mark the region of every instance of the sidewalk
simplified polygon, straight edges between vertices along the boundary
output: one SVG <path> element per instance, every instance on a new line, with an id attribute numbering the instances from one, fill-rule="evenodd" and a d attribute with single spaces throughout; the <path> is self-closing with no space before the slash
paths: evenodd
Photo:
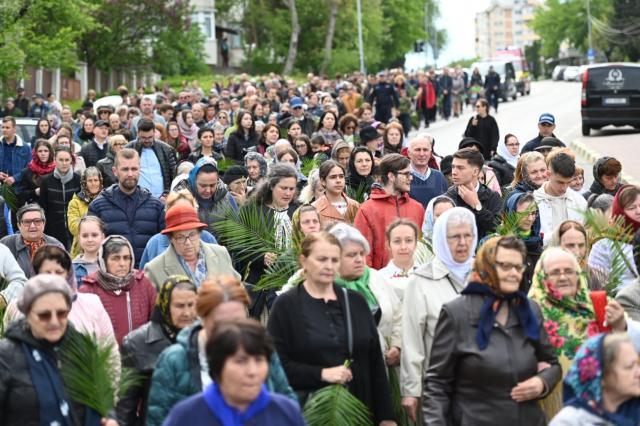
<path id="1" fill-rule="evenodd" d="M 576 138 L 571 142 L 570 147 L 582 159 L 586 162 L 592 165 L 599 158 L 603 156 L 611 156 L 616 158 L 622 163 L 623 169 L 621 178 L 625 182 L 640 186 L 640 143 L 640 135 L 636 132 L 626 132 L 619 130 L 606 135 L 602 135 L 606 137 L 580 137 Z M 585 169 L 585 177 L 591 177 L 592 172 L 591 168 Z"/>

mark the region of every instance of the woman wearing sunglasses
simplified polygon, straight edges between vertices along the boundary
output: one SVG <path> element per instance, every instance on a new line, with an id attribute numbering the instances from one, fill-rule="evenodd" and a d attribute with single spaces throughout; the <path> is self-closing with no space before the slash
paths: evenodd
<path id="1" fill-rule="evenodd" d="M 7 330 L 4 339 L 0 341 L 0 424 L 7 426 L 37 425 L 54 425 L 102 424 L 109 426 L 118 425 L 114 420 L 100 419 L 98 414 L 69 397 L 61 376 L 60 366 L 63 361 L 59 356 L 59 352 L 64 343 L 73 335 L 78 333 L 73 327 L 69 327 L 69 316 L 73 297 L 71 288 L 64 278 L 56 275 L 37 275 L 26 283 L 18 308 L 25 317 L 12 324 Z"/>

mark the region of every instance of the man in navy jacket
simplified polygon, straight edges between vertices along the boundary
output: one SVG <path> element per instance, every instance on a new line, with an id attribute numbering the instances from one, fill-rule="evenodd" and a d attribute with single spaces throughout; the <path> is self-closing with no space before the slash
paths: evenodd
<path id="1" fill-rule="evenodd" d="M 158 199 L 153 197 L 149 191 L 138 186 L 138 182 L 140 174 L 140 157 L 134 149 L 124 148 L 115 155 L 113 171 L 119 182 L 104 190 L 101 194 L 93 200 L 89 206 L 88 214 L 100 217 L 105 222 L 105 235 L 121 235 L 128 239 L 133 247 L 135 256 L 135 267 L 138 268 L 140 258 L 149 239 L 165 228 L 164 204 Z"/>

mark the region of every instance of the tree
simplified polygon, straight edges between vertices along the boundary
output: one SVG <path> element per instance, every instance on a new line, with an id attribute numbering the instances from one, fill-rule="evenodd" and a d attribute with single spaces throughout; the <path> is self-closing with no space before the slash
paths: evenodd
<path id="1" fill-rule="evenodd" d="M 382 14 L 384 18 L 384 33 L 381 49 L 384 53 L 384 57 L 381 66 L 385 68 L 398 64 L 398 62 L 403 62 L 405 53 L 411 50 L 415 41 L 424 39 L 428 36 L 425 31 L 425 0 L 385 0 L 381 3 L 382 7 Z M 435 4 L 433 0 L 427 2 Z"/>
<path id="2" fill-rule="evenodd" d="M 4 90 L 9 91 L 9 82 L 19 80 L 25 76 L 26 66 L 38 67 L 72 69 L 77 65 L 77 42 L 87 30 L 98 25 L 85 13 L 95 8 L 85 0 L 42 0 L 38 1 L 18 0 L 3 0 L 0 9 L 0 81 Z"/>
<path id="3" fill-rule="evenodd" d="M 290 16 L 291 22 L 291 32 L 289 46 L 289 50 L 283 72 L 285 74 L 291 74 L 294 66 L 297 54 L 298 48 L 298 37 L 300 32 L 300 28 L 295 0 L 286 0 L 287 5 L 289 9 Z"/>
<path id="4" fill-rule="evenodd" d="M 544 57 L 557 57 L 561 43 L 566 42 L 585 53 L 588 46 L 587 5 L 586 0 L 547 0 L 545 5 L 536 9 L 532 23 L 532 27 L 537 34 L 543 35 L 541 50 Z M 591 16 L 600 20 L 607 21 L 612 12 L 611 0 L 590 0 Z M 601 38 L 593 37 L 595 50 L 605 51 L 608 47 L 606 41 Z"/>
<path id="5" fill-rule="evenodd" d="M 328 27 L 325 40 L 324 57 L 320 70 L 320 73 L 325 73 L 328 66 L 331 60 L 332 51 L 333 47 L 333 40 L 335 32 L 335 27 L 337 19 L 340 4 L 340 0 L 329 0 L 329 16 Z"/>
<path id="6" fill-rule="evenodd" d="M 640 0 L 613 0 L 613 15 L 610 21 L 610 27 L 602 29 L 595 27 L 596 31 L 601 31 L 606 38 L 615 48 L 618 53 L 616 60 L 625 60 L 635 62 L 640 60 L 640 25 L 637 24 L 640 22 Z"/>
<path id="7" fill-rule="evenodd" d="M 93 14 L 95 21 L 104 24 L 85 34 L 80 47 L 82 55 L 89 65 L 95 66 L 102 70 L 122 69 L 133 70 L 146 70 L 150 68 L 157 72 L 167 68 L 164 58 L 160 67 L 154 66 L 154 58 L 172 57 L 176 60 L 183 61 L 178 57 L 187 55 L 189 59 L 178 66 L 181 72 L 189 73 L 203 66 L 202 54 L 203 48 L 203 39 L 196 36 L 197 26 L 191 24 L 190 19 L 192 8 L 188 1 L 144 0 L 135 1 L 125 0 L 94 0 L 96 8 Z"/>

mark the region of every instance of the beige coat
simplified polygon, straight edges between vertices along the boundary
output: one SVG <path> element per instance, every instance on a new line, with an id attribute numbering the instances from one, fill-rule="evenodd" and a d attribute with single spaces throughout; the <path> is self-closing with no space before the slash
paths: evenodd
<path id="1" fill-rule="evenodd" d="M 172 245 L 170 245 L 163 253 L 146 264 L 144 270 L 146 276 L 152 282 L 156 289 L 159 289 L 169 276 L 178 274 L 181 275 L 188 275 L 182 266 Z M 215 244 L 200 242 L 202 248 L 204 252 L 208 278 L 224 275 L 230 275 L 240 280 L 241 278 L 240 274 L 234 270 L 230 256 L 226 248 Z"/>
<path id="2" fill-rule="evenodd" d="M 401 355 L 400 389 L 403 397 L 420 397 L 422 393 L 423 376 L 427 370 L 433 340 L 442 305 L 454 299 L 464 287 L 464 283 L 458 281 L 438 258 L 434 258 L 431 262 L 421 266 L 412 274 L 405 289 L 403 305 L 402 330 L 402 339 L 403 345 Z"/>

